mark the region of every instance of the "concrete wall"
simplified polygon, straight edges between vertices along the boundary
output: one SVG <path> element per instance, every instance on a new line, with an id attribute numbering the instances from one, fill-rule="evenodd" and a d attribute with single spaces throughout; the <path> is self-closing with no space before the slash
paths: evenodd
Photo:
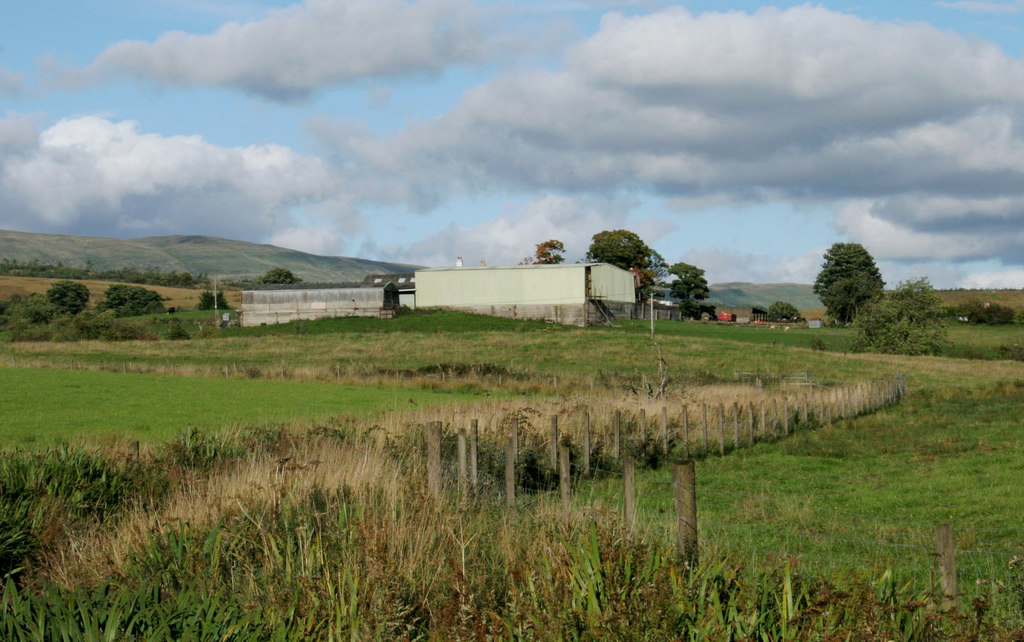
<path id="1" fill-rule="evenodd" d="M 322 318 L 359 316 L 378 317 L 385 315 L 396 307 L 398 302 L 397 291 L 377 287 L 373 288 L 350 288 L 247 290 L 242 292 L 242 326 L 282 323 L 302 319 L 309 320 Z"/>

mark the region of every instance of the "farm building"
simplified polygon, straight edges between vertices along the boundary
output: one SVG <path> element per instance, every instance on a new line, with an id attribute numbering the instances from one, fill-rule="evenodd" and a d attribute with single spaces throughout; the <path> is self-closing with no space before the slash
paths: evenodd
<path id="1" fill-rule="evenodd" d="M 767 310 L 756 307 L 746 307 L 718 306 L 716 308 L 718 320 L 733 321 L 739 323 L 766 322 L 768 317 Z"/>
<path id="2" fill-rule="evenodd" d="M 391 317 L 399 304 L 399 289 L 390 281 L 383 283 L 367 283 L 254 285 L 242 292 L 242 311 L 241 322 L 243 326 L 283 323 L 301 319 L 307 320 L 336 317 Z"/>
<path id="3" fill-rule="evenodd" d="M 635 318 L 635 276 L 629 272 L 608 264 L 591 263 L 586 264 L 529 265 L 490 267 L 457 267 L 420 270 L 416 272 L 416 302 L 418 307 L 437 307 L 511 318 L 534 319 L 581 326 L 607 323 L 614 319 Z"/>
<path id="4" fill-rule="evenodd" d="M 379 285 L 391 281 L 397 287 L 399 295 L 399 304 L 411 308 L 416 308 L 415 301 L 416 290 L 414 273 L 394 273 L 390 274 L 372 274 L 365 277 L 363 283 Z"/>

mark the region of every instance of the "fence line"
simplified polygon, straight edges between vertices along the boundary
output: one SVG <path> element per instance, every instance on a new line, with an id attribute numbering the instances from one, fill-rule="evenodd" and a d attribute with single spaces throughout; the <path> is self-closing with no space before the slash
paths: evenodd
<path id="1" fill-rule="evenodd" d="M 522 434 L 518 426 L 509 431 L 502 448 L 480 441 L 477 419 L 453 436 L 443 436 L 441 422 L 432 422 L 426 431 L 427 485 L 430 494 L 440 499 L 445 487 L 457 487 L 460 501 L 502 498 L 514 514 L 549 502 L 558 495 L 566 522 L 571 523 L 573 482 L 581 478 L 622 478 L 621 518 L 627 537 L 644 529 L 674 539 L 678 556 L 686 563 L 696 564 L 701 546 L 791 557 L 829 567 L 863 567 L 865 559 L 899 564 L 900 576 L 929 579 L 929 589 L 941 588 L 944 607 L 951 607 L 959 591 L 958 577 L 980 583 L 1011 581 L 1012 552 L 955 548 L 952 524 L 931 525 L 792 502 L 766 496 L 698 485 L 692 456 L 726 455 L 726 426 L 731 429 L 731 450 L 837 420 L 859 416 L 899 402 L 906 394 L 905 382 L 899 373 L 892 380 L 826 391 L 819 389 L 797 396 L 792 406 L 788 396 L 779 404 L 732 404 L 729 414 L 720 402 L 712 418 L 707 404 L 701 405 L 703 448 L 691 447 L 689 418 L 684 405 L 680 423 L 670 423 L 667 407 L 662 406 L 660 432 L 650 433 L 645 409 L 640 411 L 635 424 L 617 408 L 606 432 L 593 433 L 590 410 L 584 411 L 582 453 L 568 433 L 560 432 L 559 416 L 551 415 L 549 438 Z M 750 500 L 762 510 L 778 506 L 809 512 L 813 519 L 798 519 L 791 528 L 773 521 L 770 535 L 753 523 L 698 519 L 698 496 L 705 504 L 708 497 L 725 497 L 737 502 Z M 687 460 L 672 466 L 672 481 L 648 480 L 637 486 L 634 467 L 651 457 L 656 461 L 680 450 Z M 641 500 L 664 502 L 652 518 Z M 843 522 L 820 520 L 825 515 L 841 516 Z M 712 430 L 717 434 L 717 449 L 709 443 Z M 874 534 L 866 537 L 848 536 L 849 531 Z M 867 525 L 852 524 L 849 517 L 866 521 Z M 659 500 L 671 486 L 671 497 Z M 624 424 L 635 429 L 623 433 Z M 971 538 L 975 545 L 985 542 Z"/>

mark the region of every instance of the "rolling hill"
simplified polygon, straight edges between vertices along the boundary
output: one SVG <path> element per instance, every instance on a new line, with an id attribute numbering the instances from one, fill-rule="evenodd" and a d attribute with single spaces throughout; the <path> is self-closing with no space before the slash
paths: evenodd
<path id="1" fill-rule="evenodd" d="M 802 310 L 814 309 L 822 306 L 821 302 L 813 292 L 811 285 L 786 283 L 780 284 L 759 284 L 740 282 L 709 284 L 710 294 L 707 304 L 711 305 L 729 307 L 743 307 L 754 306 L 766 308 L 776 301 L 782 301 L 787 302 Z"/>
<path id="2" fill-rule="evenodd" d="M 171 236 L 124 239 L 27 233 L 0 230 L 0 258 L 21 263 L 35 261 L 44 264 L 61 264 L 78 267 L 90 266 L 97 270 L 114 270 L 126 267 L 155 268 L 164 271 L 202 273 L 227 279 L 252 279 L 275 267 L 284 267 L 308 282 L 334 282 L 358 280 L 370 273 L 412 271 L 416 266 L 346 257 L 325 257 L 269 245 L 204 236 Z"/>

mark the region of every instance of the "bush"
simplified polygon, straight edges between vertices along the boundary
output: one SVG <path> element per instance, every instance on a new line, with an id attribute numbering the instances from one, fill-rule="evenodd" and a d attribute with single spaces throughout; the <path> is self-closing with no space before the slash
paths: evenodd
<path id="1" fill-rule="evenodd" d="M 854 350 L 911 355 L 938 354 L 945 343 L 946 329 L 942 320 L 943 309 L 941 299 L 925 278 L 900 283 L 895 290 L 888 292 L 881 298 L 873 302 L 859 314 L 854 324 L 856 332 L 853 344 Z"/>
<path id="2" fill-rule="evenodd" d="M 112 310 L 117 317 L 137 316 L 164 311 L 161 294 L 139 286 L 123 285 L 119 284 L 110 286 L 105 293 L 105 301 L 99 305 L 100 310 Z"/>
<path id="3" fill-rule="evenodd" d="M 964 318 L 971 324 L 988 324 L 995 325 L 1010 324 L 1015 321 L 1016 313 L 1012 308 L 1004 305 L 992 303 L 985 303 L 975 300 L 952 307 L 949 311 L 958 318 Z"/>
<path id="4" fill-rule="evenodd" d="M 230 307 L 224 295 L 223 291 L 218 291 L 215 297 L 211 290 L 203 290 L 200 295 L 199 302 L 197 306 L 197 310 L 210 310 L 217 309 L 228 310 Z"/>
<path id="5" fill-rule="evenodd" d="M 65 314 L 74 315 L 86 309 L 89 301 L 89 292 L 86 286 L 78 282 L 67 280 L 56 281 L 47 291 L 46 296 L 49 302 L 56 306 Z"/>
<path id="6" fill-rule="evenodd" d="M 791 321 L 801 321 L 800 311 L 793 305 L 787 302 L 781 301 L 776 301 L 767 309 L 768 320 L 772 322 Z"/>

